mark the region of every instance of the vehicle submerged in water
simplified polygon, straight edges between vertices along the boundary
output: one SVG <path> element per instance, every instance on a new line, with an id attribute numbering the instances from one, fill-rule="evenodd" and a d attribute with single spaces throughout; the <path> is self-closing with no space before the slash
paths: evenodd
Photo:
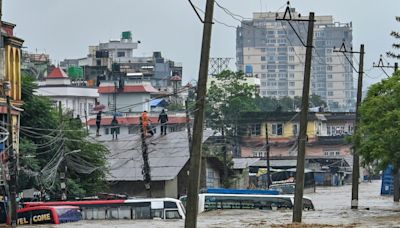
<path id="1" fill-rule="evenodd" d="M 213 189 L 204 193 L 200 193 L 199 198 L 198 213 L 214 210 L 233 209 L 258 209 L 269 210 L 288 209 L 292 209 L 294 205 L 294 195 L 279 195 L 277 190 L 250 190 L 226 189 L 215 191 L 217 190 Z M 314 210 L 314 206 L 311 199 L 307 197 L 303 197 L 303 210 Z M 187 195 L 180 198 L 184 206 L 187 202 Z"/>

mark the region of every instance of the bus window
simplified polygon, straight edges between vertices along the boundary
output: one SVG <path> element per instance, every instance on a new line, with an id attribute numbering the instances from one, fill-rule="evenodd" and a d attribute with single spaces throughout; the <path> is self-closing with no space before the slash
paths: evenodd
<path id="1" fill-rule="evenodd" d="M 110 207 L 112 208 L 108 208 L 107 211 L 107 219 L 117 219 L 119 218 L 118 213 L 118 208 Z"/>
<path id="2" fill-rule="evenodd" d="M 152 209 L 152 213 L 150 214 L 152 214 L 152 218 L 159 218 L 163 219 L 164 217 L 163 213 L 163 209 Z"/>
<path id="3" fill-rule="evenodd" d="M 182 219 L 182 217 L 180 215 L 178 210 L 172 209 L 165 209 L 165 219 Z"/>
<path id="4" fill-rule="evenodd" d="M 31 212 L 19 212 L 18 214 L 17 225 L 26 225 L 31 224 Z"/>
<path id="5" fill-rule="evenodd" d="M 54 219 L 51 210 L 47 210 L 48 209 L 44 210 L 34 210 L 30 213 L 32 213 L 32 220 L 31 224 L 54 224 Z"/>
<path id="6" fill-rule="evenodd" d="M 100 220 L 106 219 L 106 208 L 102 207 L 99 208 L 93 208 L 93 212 L 92 210 L 93 215 L 92 219 L 97 220 L 101 219 Z"/>
<path id="7" fill-rule="evenodd" d="M 95 219 L 94 216 L 93 211 L 94 209 L 92 208 L 82 207 L 82 217 L 86 220 L 91 220 Z"/>
<path id="8" fill-rule="evenodd" d="M 125 206 L 121 206 L 119 210 L 119 219 L 131 219 L 132 217 L 132 212 L 130 207 Z"/>
<path id="9" fill-rule="evenodd" d="M 73 222 L 81 220 L 82 217 L 81 214 L 77 208 L 57 208 L 56 210 L 59 220 L 60 223 Z"/>
<path id="10" fill-rule="evenodd" d="M 178 208 L 177 205 L 177 203 L 176 202 L 166 201 L 164 203 L 164 208 Z"/>
<path id="11" fill-rule="evenodd" d="M 135 215 L 134 219 L 151 219 L 151 213 L 150 204 L 149 202 L 147 206 L 143 205 L 144 206 L 139 206 L 135 207 Z"/>

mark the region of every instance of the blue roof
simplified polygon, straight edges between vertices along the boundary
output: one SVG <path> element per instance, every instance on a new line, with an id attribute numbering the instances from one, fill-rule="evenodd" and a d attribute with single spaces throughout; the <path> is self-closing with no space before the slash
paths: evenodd
<path id="1" fill-rule="evenodd" d="M 150 101 L 150 106 L 153 107 L 165 107 L 168 103 L 168 102 L 161 98 L 159 99 L 154 99 Z"/>

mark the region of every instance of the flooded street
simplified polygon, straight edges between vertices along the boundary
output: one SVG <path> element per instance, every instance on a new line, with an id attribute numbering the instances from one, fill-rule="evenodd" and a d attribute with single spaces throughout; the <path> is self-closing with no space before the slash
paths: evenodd
<path id="1" fill-rule="evenodd" d="M 235 227 L 239 228 L 248 227 L 400 227 L 400 205 L 393 202 L 392 197 L 384 197 L 380 196 L 380 181 L 374 181 L 371 183 L 361 183 L 359 197 L 359 210 L 350 210 L 351 186 L 333 187 L 323 187 L 317 188 L 317 192 L 312 194 L 306 194 L 313 199 L 316 211 L 303 211 L 303 225 L 291 224 L 292 215 L 292 211 L 271 211 L 249 210 L 236 210 L 214 211 L 201 214 L 198 219 L 198 227 L 203 227 L 222 228 L 227 227 L 231 228 Z M 99 228 L 112 227 L 119 228 L 138 227 L 143 228 L 158 227 L 162 228 L 169 227 L 183 227 L 184 221 L 137 220 L 135 221 L 85 221 L 77 223 L 61 225 L 57 227 L 68 228 Z"/>

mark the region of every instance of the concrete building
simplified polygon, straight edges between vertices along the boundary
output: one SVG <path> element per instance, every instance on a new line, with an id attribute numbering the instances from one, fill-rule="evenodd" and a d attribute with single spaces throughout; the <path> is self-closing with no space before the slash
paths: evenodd
<path id="1" fill-rule="evenodd" d="M 36 92 L 37 95 L 48 97 L 53 102 L 54 106 L 58 106 L 60 101 L 63 109 L 71 113 L 75 118 L 79 115 L 82 121 L 85 121 L 85 115 L 87 119 L 92 111 L 99 97 L 99 95 L 96 88 L 91 88 L 84 85 L 71 84 L 71 81 L 67 74 L 66 74 L 61 68 L 57 67 L 46 77 L 45 81 L 39 83 L 39 86 Z"/>
<path id="2" fill-rule="evenodd" d="M 116 111 L 121 112 L 133 112 L 140 113 L 145 110 L 150 112 L 150 102 L 152 94 L 157 94 L 158 92 L 148 81 L 138 80 L 128 80 L 120 79 L 123 81 L 103 81 L 98 88 L 98 92 L 100 96 L 99 100 L 100 104 L 105 105 L 106 107 L 105 111 L 109 111 L 112 112 Z"/>
<path id="3" fill-rule="evenodd" d="M 20 108 L 23 103 L 22 99 L 21 60 L 21 49 L 24 41 L 14 35 L 15 24 L 9 23 L 1 20 L 1 11 L 0 13 L 0 121 L 11 123 L 11 133 L 8 127 L 7 129 L 2 127 L 0 131 L 2 132 L 0 139 L 0 148 L 1 154 L 0 158 L 1 162 L 0 166 L 1 170 L 0 179 L 0 192 L 5 194 L 5 189 L 3 189 L 4 183 L 3 181 L 9 178 L 11 170 L 8 170 L 9 147 L 5 146 L 12 146 L 17 158 L 19 155 L 19 134 L 20 128 L 19 128 L 21 112 Z M 7 118 L 7 97 L 9 97 L 11 106 L 11 118 Z M 12 141 L 5 139 L 7 131 L 9 135 L 12 135 Z"/>
<path id="4" fill-rule="evenodd" d="M 238 70 L 242 70 L 247 74 L 257 75 L 261 79 L 260 96 L 288 97 L 302 96 L 305 54 L 306 49 L 287 21 L 276 21 L 277 14 L 281 19 L 284 13 L 261 12 L 263 13 L 253 13 L 253 20 L 243 20 L 241 26 L 237 28 L 237 35 L 236 50 Z M 355 111 L 355 92 L 351 65 L 342 54 L 333 52 L 334 47 L 340 48 L 344 39 L 346 47 L 352 47 L 352 23 L 344 24 L 333 21 L 333 16 L 316 16 L 314 32 L 314 47 L 312 64 L 311 93 L 321 96 L 327 104 L 330 111 Z M 307 22 L 292 22 L 293 26 L 305 44 L 307 34 Z M 292 8 L 290 12 L 292 16 L 297 18 L 298 13 Z"/>

